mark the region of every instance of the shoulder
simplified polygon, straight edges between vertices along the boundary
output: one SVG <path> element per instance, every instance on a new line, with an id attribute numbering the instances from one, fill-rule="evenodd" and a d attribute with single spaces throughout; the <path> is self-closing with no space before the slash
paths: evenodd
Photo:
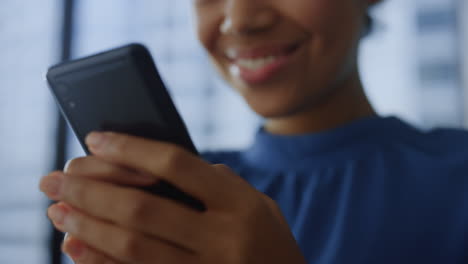
<path id="1" fill-rule="evenodd" d="M 411 132 L 407 133 L 402 139 L 402 143 L 427 152 L 428 153 L 452 156 L 463 155 L 468 160 L 468 137 L 468 131 L 461 129 L 439 128 L 425 131 L 412 128 L 410 128 Z"/>
<path id="2" fill-rule="evenodd" d="M 384 143 L 383 151 L 387 153 L 384 157 L 406 163 L 409 167 L 421 168 L 419 167 L 438 169 L 435 171 L 444 171 L 449 174 L 461 174 L 468 171 L 468 131 L 461 129 L 443 128 L 439 128 L 428 130 L 422 130 L 415 128 L 405 123 L 398 136 L 394 137 L 391 141 Z"/>
<path id="3" fill-rule="evenodd" d="M 468 131 L 461 129 L 455 129 L 439 128 L 425 133 L 425 138 L 427 142 L 431 142 L 431 144 L 445 150 L 450 151 L 468 151 Z"/>
<path id="4" fill-rule="evenodd" d="M 436 129 L 432 131 L 427 133 L 425 139 L 428 145 L 432 145 L 433 151 L 437 151 L 441 160 L 449 167 L 450 167 L 455 171 L 461 172 L 464 174 L 468 169 L 468 131 L 460 129 Z"/>

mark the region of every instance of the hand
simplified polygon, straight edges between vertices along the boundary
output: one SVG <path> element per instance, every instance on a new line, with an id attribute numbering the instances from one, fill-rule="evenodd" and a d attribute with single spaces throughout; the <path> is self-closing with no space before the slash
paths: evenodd
<path id="1" fill-rule="evenodd" d="M 79 249 L 73 258 L 80 263 L 102 263 L 106 261 L 113 263 L 226 263 L 230 264 L 263 263 L 306 263 L 279 209 L 272 200 L 256 190 L 225 166 L 208 164 L 177 146 L 113 133 L 93 133 L 86 141 L 94 156 L 79 159 L 71 163 L 66 173 L 56 172 L 44 177 L 41 182 L 41 188 L 50 198 L 61 202 L 50 207 L 48 213 L 56 227 L 72 236 L 64 243 L 64 249 L 73 244 Z M 164 180 L 173 184 L 186 193 L 201 200 L 208 209 L 204 212 L 196 211 L 177 202 L 143 192 L 127 185 L 141 186 L 154 184 L 159 180 Z"/>

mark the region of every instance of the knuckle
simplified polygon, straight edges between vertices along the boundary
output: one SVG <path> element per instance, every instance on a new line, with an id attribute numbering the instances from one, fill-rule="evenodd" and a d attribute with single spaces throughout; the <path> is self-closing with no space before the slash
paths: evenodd
<path id="1" fill-rule="evenodd" d="M 165 159 L 164 162 L 163 167 L 165 171 L 169 171 L 172 170 L 178 166 L 182 166 L 180 165 L 183 164 L 183 160 L 185 156 L 184 152 L 178 148 L 172 147 L 173 148 L 169 148 L 165 155 Z"/>
<path id="2" fill-rule="evenodd" d="M 149 203 L 145 197 L 143 195 L 139 194 L 134 194 L 130 199 L 126 199 L 130 202 L 129 203 L 126 207 L 126 212 L 124 212 L 124 221 L 128 224 L 133 226 L 139 223 L 151 209 L 148 207 L 150 207 Z"/>
<path id="3" fill-rule="evenodd" d="M 75 179 L 74 179 L 68 178 L 70 179 L 65 179 L 64 184 L 64 195 L 68 201 L 70 201 L 81 202 L 86 201 L 87 196 L 86 195 L 86 184 L 82 181 Z"/>
<path id="4" fill-rule="evenodd" d="M 78 217 L 76 214 L 73 218 L 72 230 L 69 231 L 74 231 L 71 233 L 78 234 L 83 233 L 87 233 L 89 230 L 87 221 L 82 217 Z"/>
<path id="5" fill-rule="evenodd" d="M 130 233 L 126 235 L 120 240 L 120 244 L 118 247 L 118 252 L 120 252 L 125 259 L 135 259 L 139 257 L 141 252 L 140 247 L 140 242 L 141 240 L 137 235 Z"/>

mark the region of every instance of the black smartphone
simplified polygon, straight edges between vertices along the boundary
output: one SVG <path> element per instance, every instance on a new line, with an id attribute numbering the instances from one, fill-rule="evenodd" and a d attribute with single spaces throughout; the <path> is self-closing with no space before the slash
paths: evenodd
<path id="1" fill-rule="evenodd" d="M 157 70 L 156 66 L 148 49 L 140 44 L 131 44 L 87 57 L 62 63 L 51 67 L 47 73 L 47 79 L 51 91 L 63 115 L 73 130 L 84 150 L 89 155 L 90 153 L 84 141 L 87 134 L 92 131 L 109 131 L 118 132 L 160 141 L 164 141 L 176 144 L 197 155 L 199 155 L 191 139 L 184 123 L 171 99 L 169 94 Z M 162 181 L 156 185 L 144 189 L 149 192 L 179 201 L 197 210 L 204 210 L 203 204 L 198 200 L 182 192 L 169 183 Z"/>

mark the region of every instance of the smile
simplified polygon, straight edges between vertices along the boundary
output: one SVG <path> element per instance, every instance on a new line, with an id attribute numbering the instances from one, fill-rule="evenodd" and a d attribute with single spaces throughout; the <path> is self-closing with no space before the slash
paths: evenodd
<path id="1" fill-rule="evenodd" d="M 280 56 L 279 56 L 269 55 L 271 56 L 261 58 L 253 59 L 240 59 L 236 61 L 236 64 L 240 67 L 245 68 L 251 70 L 257 70 L 265 67 L 270 64 L 272 64 L 279 59 Z"/>
<path id="2" fill-rule="evenodd" d="M 299 44 L 291 44 L 293 45 L 288 45 L 272 47 L 262 47 L 254 49 L 241 51 L 234 49 L 227 49 L 226 56 L 230 62 L 230 72 L 233 77 L 239 78 L 249 84 L 259 84 L 268 81 L 285 67 L 301 45 Z"/>

